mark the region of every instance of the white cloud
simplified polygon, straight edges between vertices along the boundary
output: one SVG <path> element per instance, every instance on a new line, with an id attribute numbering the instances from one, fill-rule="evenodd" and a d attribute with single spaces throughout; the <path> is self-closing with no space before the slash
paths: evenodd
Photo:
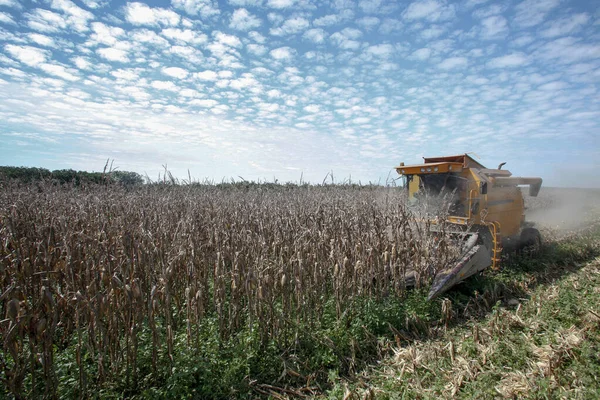
<path id="1" fill-rule="evenodd" d="M 438 65 L 439 68 L 447 70 L 450 69 L 460 68 L 465 67 L 468 65 L 468 59 L 464 57 L 451 57 L 444 60 L 440 63 Z"/>
<path id="2" fill-rule="evenodd" d="M 303 37 L 315 43 L 323 43 L 327 36 L 327 32 L 320 28 L 315 28 L 313 29 L 308 30 L 304 33 Z"/>
<path id="3" fill-rule="evenodd" d="M 577 62 L 582 60 L 600 58 L 600 45 L 596 44 L 580 43 L 575 37 L 565 37 L 546 43 L 536 52 L 536 56 L 545 60 L 556 60 L 565 63 Z"/>
<path id="4" fill-rule="evenodd" d="M 22 8 L 20 2 L 19 4 L 18 0 L 0 0 L 0 5 L 10 7 L 12 7 L 17 9 L 21 9 Z"/>
<path id="5" fill-rule="evenodd" d="M 121 49 L 111 48 L 100 48 L 96 51 L 100 56 L 110 61 L 116 61 L 125 63 L 130 61 L 128 57 L 127 52 Z"/>
<path id="6" fill-rule="evenodd" d="M 492 5 L 485 7 L 480 8 L 474 11 L 471 15 L 475 18 L 482 19 L 493 15 L 497 15 L 501 14 L 506 10 L 507 6 L 504 4 L 492 4 Z"/>
<path id="7" fill-rule="evenodd" d="M 428 48 L 422 48 L 417 50 L 412 53 L 411 57 L 417 60 L 422 61 L 427 60 L 431 55 L 431 50 Z"/>
<path id="8" fill-rule="evenodd" d="M 81 0 L 88 8 L 95 9 L 103 7 L 107 4 L 107 1 L 101 0 L 103 1 L 89 0 Z"/>
<path id="9" fill-rule="evenodd" d="M 485 39 L 497 39 L 502 38 L 506 36 L 508 32 L 508 28 L 506 19 L 502 16 L 494 15 L 486 18 L 482 20 L 482 37 Z"/>
<path id="10" fill-rule="evenodd" d="M 249 53 L 257 56 L 261 56 L 265 54 L 268 50 L 266 46 L 261 45 L 257 44 L 250 44 L 246 46 Z"/>
<path id="11" fill-rule="evenodd" d="M 26 14 L 27 24 L 33 30 L 44 32 L 57 32 L 67 27 L 67 21 L 60 14 L 44 9 L 36 8 L 31 12 Z"/>
<path id="12" fill-rule="evenodd" d="M 91 24 L 94 33 L 90 36 L 90 40 L 94 42 L 106 45 L 111 46 L 115 45 L 119 40 L 119 38 L 125 35 L 125 31 L 121 28 L 118 27 L 108 26 L 100 22 L 95 22 Z"/>
<path id="13" fill-rule="evenodd" d="M 182 68 L 176 67 L 165 67 L 161 70 L 163 74 L 180 79 L 184 79 L 189 75 L 188 71 Z"/>
<path id="14" fill-rule="evenodd" d="M 206 70 L 201 72 L 195 73 L 193 74 L 194 78 L 204 81 L 215 81 L 219 79 L 218 74 L 214 71 L 210 70 Z"/>
<path id="15" fill-rule="evenodd" d="M 219 31 L 218 31 L 214 33 L 215 38 L 218 42 L 231 47 L 238 48 L 242 46 L 242 42 L 240 40 L 237 36 L 226 34 Z"/>
<path id="16" fill-rule="evenodd" d="M 294 0 L 268 0 L 267 2 L 267 6 L 278 9 L 288 8 L 294 5 L 296 1 Z"/>
<path id="17" fill-rule="evenodd" d="M 516 14 L 514 21 L 519 26 L 525 28 L 531 27 L 540 24 L 546 18 L 547 14 L 560 4 L 561 0 L 526 0 L 515 6 Z"/>
<path id="18" fill-rule="evenodd" d="M 170 39 L 182 42 L 194 44 L 202 44 L 207 42 L 208 38 L 205 34 L 189 29 L 170 28 L 166 28 L 161 31 L 161 35 Z"/>
<path id="19" fill-rule="evenodd" d="M 542 85 L 538 87 L 539 90 L 548 91 L 557 91 L 566 89 L 570 86 L 568 84 L 562 81 L 554 81 Z"/>
<path id="20" fill-rule="evenodd" d="M 382 4 L 382 0 L 360 0 L 358 4 L 359 8 L 365 13 L 378 13 Z"/>
<path id="21" fill-rule="evenodd" d="M 57 45 L 56 44 L 53 39 L 45 35 L 40 34 L 36 33 L 32 33 L 28 34 L 29 39 L 40 45 L 48 47 L 54 47 Z"/>
<path id="22" fill-rule="evenodd" d="M 139 78 L 139 74 L 134 70 L 130 69 L 117 69 L 119 70 L 111 71 L 111 75 L 118 79 L 122 80 L 131 81 L 137 80 Z"/>
<path id="23" fill-rule="evenodd" d="M 40 49 L 36 47 L 26 46 L 20 46 L 9 44 L 3 48 L 13 57 L 22 63 L 32 67 L 38 66 L 46 61 L 49 55 L 48 51 Z"/>
<path id="24" fill-rule="evenodd" d="M 151 82 L 151 87 L 155 88 L 155 89 L 171 91 L 176 91 L 180 90 L 178 88 L 173 82 L 169 81 L 162 81 L 156 80 Z"/>
<path id="25" fill-rule="evenodd" d="M 380 19 L 376 17 L 372 16 L 367 16 L 359 19 L 355 22 L 360 26 L 367 30 L 367 31 L 372 29 L 376 27 L 380 23 Z"/>
<path id="26" fill-rule="evenodd" d="M 306 105 L 303 109 L 307 112 L 312 113 L 318 113 L 320 110 L 320 106 L 316 104 L 311 104 L 307 106 Z"/>
<path id="27" fill-rule="evenodd" d="M 527 55 L 523 53 L 517 52 L 511 54 L 491 59 L 487 64 L 490 68 L 513 68 L 521 66 L 527 64 L 529 61 Z"/>
<path id="28" fill-rule="evenodd" d="M 432 22 L 452 19 L 455 15 L 455 7 L 452 5 L 447 5 L 445 1 L 429 0 L 419 0 L 410 4 L 402 14 L 406 20 L 414 20 L 425 19 Z"/>
<path id="29" fill-rule="evenodd" d="M 149 7 L 145 4 L 137 2 L 128 3 L 125 7 L 125 17 L 128 22 L 134 25 L 145 25 L 154 26 L 159 24 L 167 26 L 175 26 L 179 24 L 180 20 L 180 15 L 174 12 L 174 11 L 162 8 L 153 8 Z"/>
<path id="30" fill-rule="evenodd" d="M 255 7 L 262 6 L 264 2 L 264 0 L 228 0 L 228 3 L 233 6 L 244 7 Z"/>
<path id="31" fill-rule="evenodd" d="M 72 59 L 72 60 L 79 69 L 85 70 L 90 68 L 91 66 L 90 62 L 84 58 L 80 56 L 78 56 Z"/>
<path id="32" fill-rule="evenodd" d="M 80 78 L 64 67 L 60 65 L 44 63 L 38 67 L 48 74 L 56 76 L 69 81 L 76 81 L 80 79 Z"/>
<path id="33" fill-rule="evenodd" d="M 76 5 L 76 4 L 69 0 L 52 0 L 51 4 L 51 8 L 61 11 L 67 15 L 66 23 L 74 29 L 79 32 L 84 32 L 88 30 L 88 22 L 93 19 L 94 19 L 94 15 L 88 11 L 81 8 Z"/>
<path id="34" fill-rule="evenodd" d="M 235 10 L 232 15 L 229 27 L 233 29 L 242 30 L 247 30 L 259 27 L 262 23 L 261 19 L 253 15 L 244 8 L 240 8 Z"/>
<path id="35" fill-rule="evenodd" d="M 182 10 L 191 15 L 199 15 L 205 18 L 209 18 L 216 15 L 220 13 L 218 6 L 218 2 L 211 0 L 172 0 L 171 3 L 174 8 Z"/>
<path id="36" fill-rule="evenodd" d="M 332 14 L 315 19 L 313 22 L 313 25 L 318 27 L 323 26 L 329 26 L 337 24 L 342 21 L 340 20 L 342 19 L 340 15 Z"/>
<path id="37" fill-rule="evenodd" d="M 545 29 L 541 32 L 541 36 L 549 38 L 552 37 L 564 36 L 572 33 L 578 31 L 582 27 L 588 23 L 590 18 L 588 14 L 584 13 L 580 13 L 559 19 L 560 20 L 555 20 L 547 24 Z"/>
<path id="38" fill-rule="evenodd" d="M 285 61 L 291 61 L 294 57 L 295 54 L 295 50 L 289 47 L 282 47 L 271 50 L 269 54 L 276 60 Z"/>
<path id="39" fill-rule="evenodd" d="M 219 104 L 218 102 L 212 99 L 195 99 L 191 101 L 190 100 L 190 104 L 206 108 L 210 108 L 215 106 Z"/>
<path id="40" fill-rule="evenodd" d="M 311 25 L 307 19 L 300 17 L 296 17 L 298 18 L 294 18 L 286 20 L 280 27 L 274 28 L 270 30 L 271 35 L 282 36 L 296 34 L 303 31 L 307 29 Z"/>
<path id="41" fill-rule="evenodd" d="M 10 25 L 14 25 L 16 24 L 11 15 L 7 13 L 3 12 L 0 12 L 0 23 L 8 24 Z"/>
<path id="42" fill-rule="evenodd" d="M 395 51 L 395 50 L 393 46 L 389 44 L 380 44 L 376 45 L 373 45 L 368 47 L 365 51 L 368 54 L 373 55 L 377 57 L 386 58 L 392 57 Z"/>

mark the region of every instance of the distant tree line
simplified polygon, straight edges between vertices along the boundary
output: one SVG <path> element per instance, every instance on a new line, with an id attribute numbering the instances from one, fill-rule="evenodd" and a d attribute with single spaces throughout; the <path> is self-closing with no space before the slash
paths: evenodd
<path id="1" fill-rule="evenodd" d="M 0 181 L 17 181 L 23 183 L 28 183 L 40 181 L 52 181 L 61 184 L 73 184 L 78 185 L 84 183 L 94 183 L 98 184 L 105 183 L 118 183 L 128 185 L 138 185 L 144 183 L 144 178 L 136 172 L 124 171 L 96 172 L 78 171 L 71 169 L 65 169 L 52 171 L 43 168 L 29 167 L 22 167 L 0 166 Z"/>

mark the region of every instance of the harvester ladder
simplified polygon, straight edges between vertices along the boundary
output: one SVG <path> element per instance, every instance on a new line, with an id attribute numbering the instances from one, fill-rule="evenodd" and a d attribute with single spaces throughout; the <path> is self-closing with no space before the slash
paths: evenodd
<path id="1" fill-rule="evenodd" d="M 496 221 L 488 222 L 488 226 L 490 230 L 492 237 L 492 269 L 496 270 L 500 267 L 502 248 L 502 243 L 500 229 L 500 223 Z"/>

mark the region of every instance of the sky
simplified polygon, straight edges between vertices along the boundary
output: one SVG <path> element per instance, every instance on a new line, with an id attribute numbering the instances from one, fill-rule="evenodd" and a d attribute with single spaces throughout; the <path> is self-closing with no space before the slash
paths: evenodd
<path id="1" fill-rule="evenodd" d="M 600 187 L 600 0 L 449 1 L 443 0 L 390 1 L 380 0 L 173 0 L 138 2 L 114 0 L 0 0 L 0 165 L 29 166 L 101 171 L 109 158 L 119 170 L 136 171 L 155 179 L 165 166 L 177 177 L 194 179 L 314 182 L 328 180 L 385 183 L 397 177 L 394 166 L 421 162 L 426 157 L 468 153 L 491 169 L 504 161 L 515 176 L 540 176 L 551 186 Z"/>

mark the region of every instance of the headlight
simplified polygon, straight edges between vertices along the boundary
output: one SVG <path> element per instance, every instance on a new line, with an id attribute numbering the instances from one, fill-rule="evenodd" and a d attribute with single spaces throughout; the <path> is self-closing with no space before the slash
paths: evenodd
<path id="1" fill-rule="evenodd" d="M 452 170 L 452 166 L 449 166 L 449 170 Z"/>
<path id="2" fill-rule="evenodd" d="M 405 174 L 405 170 L 403 168 L 401 171 L 402 174 Z"/>
<path id="3" fill-rule="evenodd" d="M 437 172 L 438 171 L 438 167 L 434 167 L 434 171 Z"/>
<path id="4" fill-rule="evenodd" d="M 421 172 L 425 172 L 425 168 L 421 168 L 420 170 Z"/>
<path id="5" fill-rule="evenodd" d="M 427 172 L 431 172 L 432 170 L 430 166 L 428 169 L 427 167 Z"/>

